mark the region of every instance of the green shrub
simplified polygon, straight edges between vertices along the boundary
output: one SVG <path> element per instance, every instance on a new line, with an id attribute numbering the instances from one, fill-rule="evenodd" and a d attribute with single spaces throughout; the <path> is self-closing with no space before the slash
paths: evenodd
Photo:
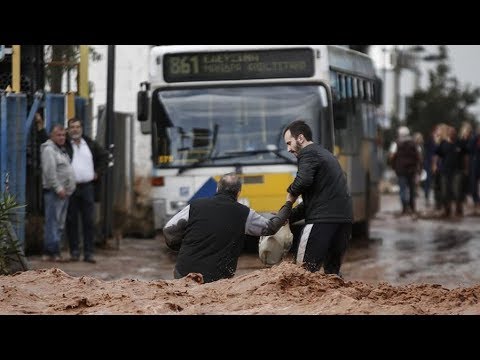
<path id="1" fill-rule="evenodd" d="M 23 253 L 17 240 L 11 238 L 9 230 L 13 217 L 18 210 L 25 207 L 17 204 L 14 196 L 8 193 L 3 193 L 0 199 L 0 274 L 9 274 L 11 261 L 19 258 Z"/>

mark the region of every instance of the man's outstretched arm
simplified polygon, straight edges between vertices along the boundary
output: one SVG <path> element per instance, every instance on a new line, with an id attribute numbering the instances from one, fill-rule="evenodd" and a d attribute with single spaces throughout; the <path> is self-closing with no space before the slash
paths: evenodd
<path id="1" fill-rule="evenodd" d="M 175 251 L 179 251 L 180 249 L 185 229 L 187 225 L 189 219 L 189 215 L 190 205 L 188 205 L 167 222 L 167 223 L 163 229 L 163 232 L 167 246 L 171 249 Z"/>
<path id="2" fill-rule="evenodd" d="M 269 219 L 259 214 L 252 209 L 250 209 L 245 228 L 245 232 L 247 235 L 260 236 L 274 235 L 286 222 L 290 215 L 292 210 L 292 202 L 287 201 L 278 212 L 276 215 Z"/>

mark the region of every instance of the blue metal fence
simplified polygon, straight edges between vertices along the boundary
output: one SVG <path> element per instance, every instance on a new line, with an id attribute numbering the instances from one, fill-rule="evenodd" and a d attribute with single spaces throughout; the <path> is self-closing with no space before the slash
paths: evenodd
<path id="1" fill-rule="evenodd" d="M 90 117 L 88 113 L 88 102 L 86 98 L 80 97 L 75 97 L 75 112 L 76 116 L 74 116 L 82 121 L 83 129 L 83 133 L 91 138 L 92 134 L 92 122 Z"/>
<path id="2" fill-rule="evenodd" d="M 25 94 L 9 94 L 1 96 L 0 114 L 1 122 L 0 126 L 1 132 L 0 138 L 1 160 L 0 164 L 1 182 L 1 192 L 8 190 L 5 182 L 8 176 L 8 189 L 9 193 L 15 196 L 17 203 L 25 206 L 26 165 L 26 131 L 25 127 L 27 116 L 27 99 Z M 20 244 L 23 248 L 25 236 L 25 211 L 17 213 L 16 219 L 14 225 Z"/>
<path id="3" fill-rule="evenodd" d="M 45 126 L 47 133 L 50 133 L 52 126 L 56 124 L 61 124 L 65 126 L 65 94 L 45 94 Z"/>
<path id="4" fill-rule="evenodd" d="M 8 192 L 14 196 L 18 204 L 26 205 L 27 144 L 28 136 L 33 123 L 34 114 L 38 109 L 42 100 L 40 95 L 36 97 L 29 114 L 27 114 L 27 99 L 25 94 L 6 93 L 1 95 L 0 100 L 0 189 L 2 193 L 7 190 L 6 181 L 8 176 Z M 66 125 L 65 118 L 66 110 L 64 94 L 45 94 L 44 103 L 45 128 L 49 134 L 53 125 L 58 124 Z M 91 136 L 92 132 L 92 120 L 89 115 L 89 105 L 86 98 L 75 97 L 75 115 L 83 121 L 84 133 Z M 25 239 L 25 210 L 17 213 L 16 218 L 13 224 L 20 244 L 24 249 Z"/>

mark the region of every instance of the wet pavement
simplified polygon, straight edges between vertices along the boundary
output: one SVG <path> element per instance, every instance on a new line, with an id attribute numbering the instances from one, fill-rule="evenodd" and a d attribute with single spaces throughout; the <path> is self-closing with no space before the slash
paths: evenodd
<path id="1" fill-rule="evenodd" d="M 467 205 L 464 217 L 446 219 L 429 216 L 433 211 L 422 206 L 423 200 L 418 201 L 420 217 L 417 221 L 408 216 L 398 216 L 400 206 L 397 195 L 382 195 L 381 211 L 371 223 L 371 232 L 370 241 L 352 241 L 342 268 L 342 272 L 347 279 L 374 282 L 386 281 L 393 285 L 416 283 L 423 283 L 440 284 L 449 288 L 468 286 L 480 283 L 480 217 L 473 215 L 473 209 Z"/>
<path id="2" fill-rule="evenodd" d="M 385 282 L 395 285 L 414 283 L 440 284 L 449 288 L 469 286 L 480 283 L 480 217 L 471 215 L 471 209 L 466 207 L 466 217 L 450 219 L 428 218 L 421 216 L 417 221 L 408 216 L 398 217 L 399 204 L 398 195 L 382 195 L 381 210 L 371 224 L 371 235 L 369 240 L 353 239 L 349 246 L 342 269 L 345 280 L 357 280 L 374 283 Z M 173 268 L 176 255 L 166 247 L 160 235 L 153 239 L 143 239 L 125 238 L 121 240 L 119 248 L 97 249 L 96 254 L 97 264 L 81 262 L 43 262 L 40 256 L 30 256 L 28 262 L 31 269 L 57 267 L 73 276 L 89 276 L 104 280 L 114 280 L 125 278 L 146 280 L 173 279 Z M 239 260 L 237 276 L 264 267 L 256 254 L 243 254 Z M 424 214 L 423 199 L 418 201 L 420 212 Z M 64 256 L 69 257 L 65 251 Z"/>

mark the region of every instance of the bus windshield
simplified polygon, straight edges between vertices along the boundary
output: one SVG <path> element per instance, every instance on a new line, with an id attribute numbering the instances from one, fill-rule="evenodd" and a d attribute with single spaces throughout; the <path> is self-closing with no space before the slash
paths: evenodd
<path id="1" fill-rule="evenodd" d="M 295 157 L 287 152 L 282 135 L 284 129 L 291 121 L 301 118 L 306 120 L 312 128 L 314 141 L 320 141 L 321 137 L 322 121 L 328 120 L 328 103 L 325 88 L 319 85 L 301 85 L 279 86 L 265 86 L 174 89 L 158 89 L 153 93 L 152 116 L 157 142 L 154 146 L 156 164 L 165 167 L 188 167 L 200 163 L 206 166 L 219 166 L 231 164 L 247 165 L 280 164 L 296 161 Z"/>

